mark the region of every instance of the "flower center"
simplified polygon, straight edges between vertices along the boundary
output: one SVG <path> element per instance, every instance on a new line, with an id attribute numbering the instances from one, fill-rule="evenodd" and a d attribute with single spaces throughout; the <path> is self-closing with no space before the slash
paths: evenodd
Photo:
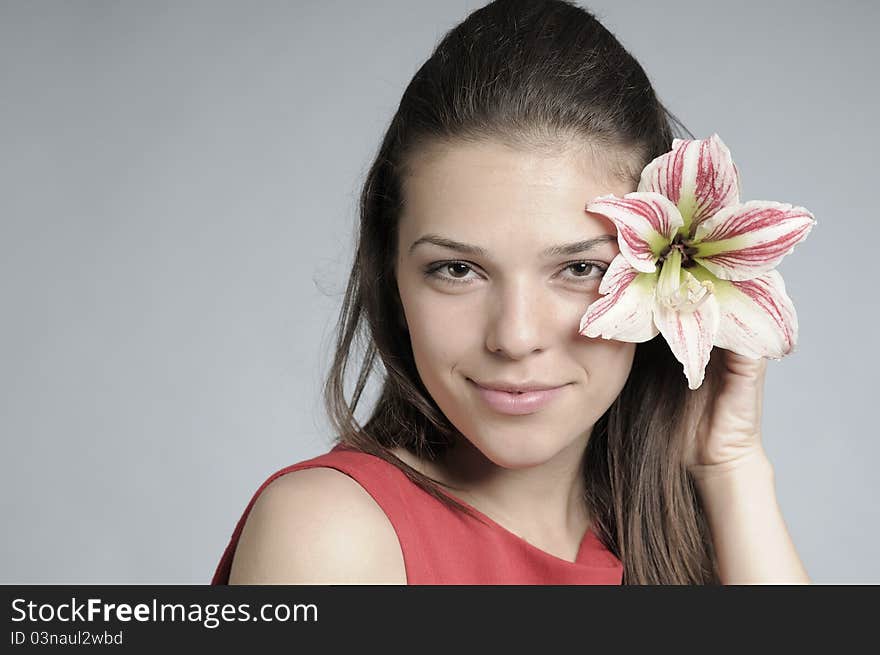
<path id="1" fill-rule="evenodd" d="M 673 250 L 679 251 L 681 258 L 681 268 L 689 268 L 694 266 L 698 263 L 691 258 L 696 254 L 697 249 L 684 241 L 684 237 L 680 233 L 676 233 L 672 241 L 660 254 L 658 260 L 661 263 L 665 261 Z"/>
<path id="2" fill-rule="evenodd" d="M 681 248 L 670 247 L 661 267 L 656 291 L 658 301 L 667 308 L 684 313 L 694 312 L 706 301 L 710 298 L 714 290 L 714 286 L 710 280 L 700 281 L 691 273 L 683 269 L 683 253 Z"/>

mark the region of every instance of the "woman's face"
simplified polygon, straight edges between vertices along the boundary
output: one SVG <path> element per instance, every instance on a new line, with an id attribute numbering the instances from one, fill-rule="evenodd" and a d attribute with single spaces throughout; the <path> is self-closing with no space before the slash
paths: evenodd
<path id="1" fill-rule="evenodd" d="M 603 217 L 584 212 L 587 201 L 610 192 L 620 196 L 635 189 L 621 182 L 611 182 L 573 157 L 554 157 L 513 150 L 496 143 L 439 147 L 414 162 L 404 185 L 405 204 L 400 222 L 395 266 L 397 283 L 417 369 L 427 390 L 454 426 L 489 460 L 508 469 L 545 463 L 566 448 L 584 446 L 594 423 L 617 397 L 631 369 L 636 344 L 579 336 L 580 320 L 589 304 L 599 297 L 598 289 L 602 274 L 618 252 L 615 225 Z M 530 414 L 506 415 L 487 404 L 474 383 L 534 381 L 564 388 L 547 404 Z M 605 237 L 589 250 L 553 253 L 550 248 Z M 483 249 L 479 253 L 430 242 L 433 238 Z"/>

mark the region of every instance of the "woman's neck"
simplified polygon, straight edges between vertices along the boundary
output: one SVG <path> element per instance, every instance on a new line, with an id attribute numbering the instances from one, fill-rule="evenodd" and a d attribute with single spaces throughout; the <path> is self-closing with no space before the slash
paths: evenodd
<path id="1" fill-rule="evenodd" d="M 471 505 L 500 525 L 538 547 L 551 552 L 575 553 L 590 522 L 584 497 L 585 483 L 581 467 L 587 436 L 559 452 L 556 457 L 540 465 L 514 469 L 501 467 L 492 462 L 467 440 L 461 439 L 439 459 L 433 462 L 418 458 L 404 448 L 391 449 L 399 458 L 420 472 L 436 480 L 448 488 L 450 494 Z"/>

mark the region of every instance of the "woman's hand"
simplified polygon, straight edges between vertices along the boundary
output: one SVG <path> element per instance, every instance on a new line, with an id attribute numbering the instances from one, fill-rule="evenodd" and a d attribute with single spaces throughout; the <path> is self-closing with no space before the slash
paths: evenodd
<path id="1" fill-rule="evenodd" d="M 688 450 L 688 465 L 708 520 L 716 556 L 720 583 L 725 584 L 810 584 L 810 578 L 794 546 L 777 503 L 773 469 L 763 450 L 760 435 L 763 388 L 768 359 L 753 360 L 716 347 L 710 354 L 721 374 L 716 394 L 708 399 Z"/>
<path id="2" fill-rule="evenodd" d="M 716 363 L 722 372 L 721 380 L 714 397 L 709 397 L 686 454 L 686 463 L 689 471 L 697 478 L 710 476 L 717 472 L 728 471 L 757 458 L 765 458 L 761 437 L 761 418 L 764 380 L 767 366 L 767 359 L 751 359 L 717 347 L 711 353 L 712 358 L 720 357 L 721 361 Z"/>

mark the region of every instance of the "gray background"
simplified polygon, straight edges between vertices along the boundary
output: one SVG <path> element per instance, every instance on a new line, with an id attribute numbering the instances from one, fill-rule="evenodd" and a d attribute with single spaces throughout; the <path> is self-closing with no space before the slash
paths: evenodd
<path id="1" fill-rule="evenodd" d="M 483 2 L 412 0 L 373 2 L 3 2 L 0 6 L 0 420 L 2 433 L 0 583 L 207 583 L 247 500 L 271 471 L 327 450 L 331 433 L 320 402 L 320 385 L 329 361 L 331 333 L 353 251 L 356 199 L 367 167 L 407 82 L 442 34 Z M 810 575 L 818 583 L 880 583 L 876 397 L 877 350 L 866 343 L 878 321 L 876 284 L 878 107 L 877 2 L 644 2 L 605 0 L 588 4 L 642 63 L 661 97 L 699 139 L 717 131 L 728 144 L 743 176 L 743 199 L 771 199 L 807 206 L 819 220 L 812 234 L 780 266 L 802 323 L 798 351 L 768 368 L 763 441 L 775 467 L 782 511 Z"/>

